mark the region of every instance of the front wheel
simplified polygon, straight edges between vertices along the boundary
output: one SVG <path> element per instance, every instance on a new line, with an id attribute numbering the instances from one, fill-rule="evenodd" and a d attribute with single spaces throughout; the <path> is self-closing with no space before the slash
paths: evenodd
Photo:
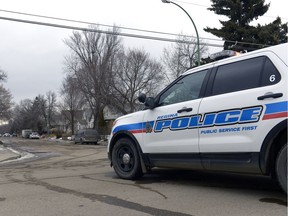
<path id="1" fill-rule="evenodd" d="M 279 152 L 277 156 L 276 163 L 276 173 L 278 181 L 283 190 L 287 193 L 287 143 L 286 143 Z"/>
<path id="2" fill-rule="evenodd" d="M 141 167 L 139 155 L 135 144 L 130 139 L 126 138 L 120 138 L 115 144 L 112 151 L 112 161 L 113 167 L 116 173 L 120 178 L 133 180 L 131 179 L 136 179 L 142 176 L 143 174 Z"/>

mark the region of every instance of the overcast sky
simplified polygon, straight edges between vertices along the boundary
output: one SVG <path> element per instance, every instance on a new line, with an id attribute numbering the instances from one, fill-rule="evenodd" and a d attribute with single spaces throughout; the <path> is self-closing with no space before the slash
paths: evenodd
<path id="1" fill-rule="evenodd" d="M 29 20 L 79 27 L 87 27 L 86 24 L 67 22 L 28 16 L 5 12 L 3 10 L 60 18 L 83 21 L 100 24 L 132 28 L 177 34 L 182 33 L 195 36 L 195 31 L 187 15 L 179 8 L 171 4 L 165 4 L 158 0 L 56 0 L 2 0 L 0 6 L 0 17 L 6 17 Z M 39 94 L 44 94 L 50 90 L 58 94 L 61 83 L 64 76 L 63 64 L 64 56 L 68 54 L 68 50 L 63 40 L 71 35 L 72 30 L 9 21 L 0 19 L 0 68 L 8 74 L 8 79 L 4 86 L 10 90 L 14 98 L 14 101 L 18 103 L 21 99 L 33 99 Z M 211 5 L 210 0 L 185 0 L 181 1 L 175 1 L 183 7 L 190 15 L 193 19 L 197 27 L 200 38 L 204 38 L 206 42 L 214 44 L 222 44 L 216 37 L 203 31 L 206 26 L 220 28 L 219 19 L 224 21 L 225 17 L 218 16 L 206 9 Z M 167 47 L 170 43 L 158 41 L 130 38 L 124 38 L 125 47 L 140 47 L 150 52 L 152 56 L 156 57 L 161 55 L 164 47 Z M 263 24 L 272 22 L 278 16 L 282 17 L 282 22 L 287 22 L 287 4 L 286 0 L 271 0 L 271 5 L 269 11 L 256 22 Z M 122 30 L 122 32 L 141 35 L 142 34 L 148 35 L 148 33 L 133 31 Z M 210 53 L 220 50 L 220 48 L 214 47 L 209 47 Z M 153 34 L 153 36 L 174 38 L 172 36 Z"/>

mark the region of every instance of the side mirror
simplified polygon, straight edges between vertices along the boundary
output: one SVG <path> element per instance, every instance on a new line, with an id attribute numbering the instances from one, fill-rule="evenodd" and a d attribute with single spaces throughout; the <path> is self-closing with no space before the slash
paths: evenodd
<path id="1" fill-rule="evenodd" d="M 147 96 L 146 98 L 146 94 L 142 93 L 138 96 L 138 101 L 141 103 L 145 103 Z"/>
<path id="2" fill-rule="evenodd" d="M 146 97 L 145 105 L 147 108 L 152 109 L 155 107 L 155 98 L 153 97 L 148 97 L 147 99 Z"/>
<path id="3" fill-rule="evenodd" d="M 155 106 L 155 98 L 153 97 L 147 97 L 146 94 L 142 93 L 138 96 L 138 100 L 140 103 L 144 103 L 145 107 L 149 109 L 153 109 Z"/>

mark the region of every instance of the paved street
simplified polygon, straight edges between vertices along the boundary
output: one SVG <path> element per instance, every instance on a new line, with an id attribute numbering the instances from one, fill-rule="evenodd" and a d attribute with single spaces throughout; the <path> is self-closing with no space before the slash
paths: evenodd
<path id="1" fill-rule="evenodd" d="M 2 139 L 5 147 L 10 147 L 24 155 L 30 155 L 22 160 L 17 159 L 0 163 L 0 215 L 7 216 L 93 216 L 97 215 L 102 216 L 120 215 L 130 216 L 146 215 L 173 216 L 191 215 L 200 216 L 232 216 L 236 215 L 283 216 L 287 215 L 287 199 L 285 194 L 279 189 L 278 185 L 266 177 L 226 174 L 164 169 L 153 169 L 151 173 L 147 174 L 141 179 L 137 181 L 130 181 L 119 179 L 110 166 L 106 151 L 106 142 L 99 145 L 77 145 L 67 141 L 60 141 L 26 140 L 18 138 Z"/>

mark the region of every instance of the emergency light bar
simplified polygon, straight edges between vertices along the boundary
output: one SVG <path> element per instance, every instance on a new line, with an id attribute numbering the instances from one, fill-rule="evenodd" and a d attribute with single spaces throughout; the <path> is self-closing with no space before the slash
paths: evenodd
<path id="1" fill-rule="evenodd" d="M 215 53 L 210 55 L 210 59 L 214 60 L 218 60 L 223 59 L 229 57 L 235 56 L 239 56 L 240 54 L 240 53 L 235 51 L 229 50 L 223 50 L 223 51 Z"/>

